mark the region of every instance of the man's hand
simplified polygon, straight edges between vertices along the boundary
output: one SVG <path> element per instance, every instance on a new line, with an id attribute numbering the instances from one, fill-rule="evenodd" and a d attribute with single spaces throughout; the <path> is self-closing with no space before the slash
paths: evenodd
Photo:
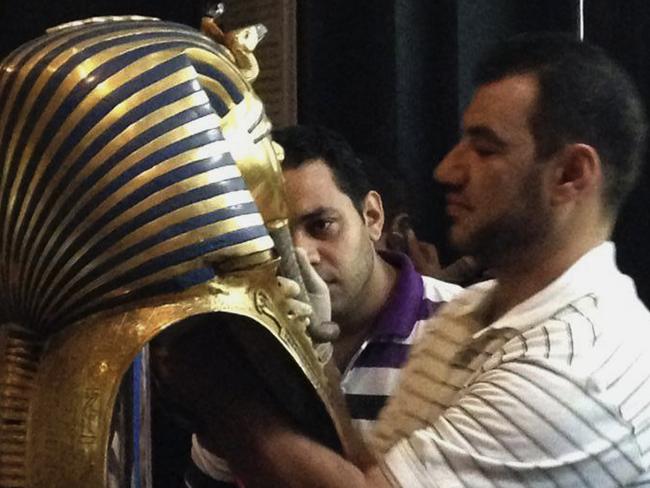
<path id="1" fill-rule="evenodd" d="M 407 228 L 403 235 L 406 243 L 407 254 L 413 262 L 417 271 L 424 275 L 438 278 L 442 271 L 437 250 L 433 244 L 419 240 L 412 228 Z"/>
<path id="2" fill-rule="evenodd" d="M 385 246 L 387 250 L 401 252 L 408 255 L 412 261 L 416 270 L 421 274 L 452 283 L 467 285 L 483 279 L 483 269 L 473 257 L 463 256 L 446 267 L 441 266 L 437 250 L 433 244 L 419 240 L 409 222 L 408 214 L 403 213 L 396 216 L 390 224 L 385 239 Z"/>
<path id="3" fill-rule="evenodd" d="M 166 393 L 192 412 L 198 437 L 202 445 L 211 452 L 227 459 L 235 474 L 250 488 L 277 486 L 288 488 L 305 488 L 315 486 L 331 488 L 381 488 L 390 486 L 378 469 L 369 469 L 366 473 L 330 449 L 305 436 L 273 398 L 244 356 L 238 343 L 222 325 L 214 322 L 219 317 L 225 318 L 230 322 L 238 317 L 213 315 L 192 319 L 178 329 L 185 329 L 171 335 L 165 345 L 165 355 L 161 357 L 168 367 L 165 371 Z M 287 306 L 300 316 L 309 306 L 289 298 Z M 288 296 L 295 291 L 296 283 L 288 285 Z"/>

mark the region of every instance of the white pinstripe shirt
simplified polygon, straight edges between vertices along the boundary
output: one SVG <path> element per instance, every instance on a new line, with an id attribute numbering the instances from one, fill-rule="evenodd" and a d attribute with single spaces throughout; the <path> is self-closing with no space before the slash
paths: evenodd
<path id="1" fill-rule="evenodd" d="M 650 486 L 650 314 L 638 298 L 632 281 L 616 269 L 613 243 L 605 243 L 586 254 L 561 277 L 487 327 L 478 318 L 495 282 L 476 285 L 448 304 L 430 321 L 420 341 L 415 345 L 394 397 L 382 412 L 375 434 L 374 447 L 383 456 L 385 469 L 402 487 L 571 487 Z"/>

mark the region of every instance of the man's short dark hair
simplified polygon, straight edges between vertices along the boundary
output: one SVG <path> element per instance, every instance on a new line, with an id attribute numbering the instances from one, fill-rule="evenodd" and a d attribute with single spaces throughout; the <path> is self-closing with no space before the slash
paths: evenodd
<path id="1" fill-rule="evenodd" d="M 282 165 L 284 169 L 295 169 L 308 162 L 320 160 L 329 167 L 333 174 L 334 180 L 339 189 L 349 197 L 358 211 L 362 213 L 364 199 L 371 188 L 369 181 L 362 162 L 345 139 L 341 135 L 334 131 L 321 126 L 298 125 L 274 130 L 272 134 L 274 141 L 281 145 L 285 152 L 285 158 Z"/>
<path id="2" fill-rule="evenodd" d="M 474 73 L 474 81 L 478 86 L 501 80 L 509 76 L 531 74 L 535 76 L 540 87 L 536 110 L 530 118 L 531 131 L 534 137 L 537 157 L 544 160 L 569 143 L 585 143 L 595 148 L 602 162 L 604 177 L 604 205 L 614 216 L 638 179 L 645 153 L 646 122 L 642 100 L 631 78 L 599 48 L 566 35 L 557 33 L 538 33 L 521 35 L 499 43 L 482 58 Z"/>

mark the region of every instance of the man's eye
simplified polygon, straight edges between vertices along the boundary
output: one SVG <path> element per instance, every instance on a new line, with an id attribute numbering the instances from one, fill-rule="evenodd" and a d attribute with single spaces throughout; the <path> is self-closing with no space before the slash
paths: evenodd
<path id="1" fill-rule="evenodd" d="M 497 152 L 494 148 L 484 147 L 475 147 L 475 151 L 480 157 L 484 158 L 489 157 L 497 153 Z"/>
<path id="2" fill-rule="evenodd" d="M 309 228 L 310 233 L 315 236 L 323 236 L 332 234 L 336 230 L 336 225 L 335 221 L 331 220 L 321 219 L 310 223 Z"/>

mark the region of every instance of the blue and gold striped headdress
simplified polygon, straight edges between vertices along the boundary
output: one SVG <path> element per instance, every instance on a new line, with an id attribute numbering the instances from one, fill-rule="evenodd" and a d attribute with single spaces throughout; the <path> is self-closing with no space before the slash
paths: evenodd
<path id="1" fill-rule="evenodd" d="M 163 22 L 129 20 L 69 25 L 18 49 L 4 63 L 0 78 L 0 160 L 3 164 L 0 182 L 0 288 L 3 317 L 48 331 L 96 311 L 144 297 L 177 291 L 214 278 L 214 263 L 271 249 L 272 243 L 219 127 L 232 106 L 242 102 L 250 88 L 228 59 L 225 49 L 191 29 Z"/>

